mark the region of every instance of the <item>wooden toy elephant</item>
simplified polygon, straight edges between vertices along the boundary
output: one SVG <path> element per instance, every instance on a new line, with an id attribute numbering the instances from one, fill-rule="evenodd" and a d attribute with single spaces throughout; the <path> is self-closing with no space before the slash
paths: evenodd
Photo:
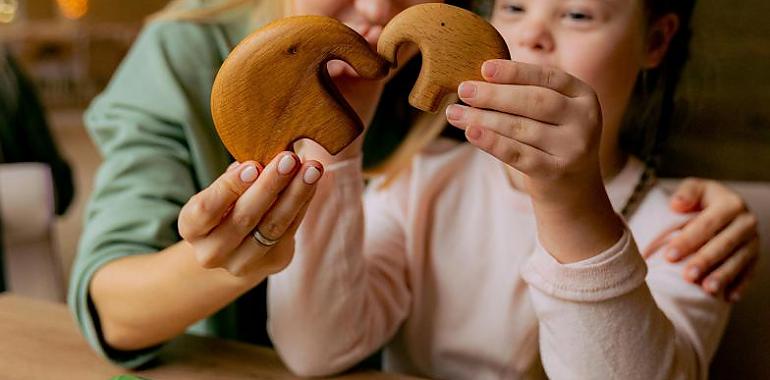
<path id="1" fill-rule="evenodd" d="M 389 63 L 377 55 L 362 36 L 335 19 L 318 16 L 298 16 L 278 20 L 257 31 L 240 43 L 226 59 L 215 80 L 212 90 L 211 104 L 212 116 L 220 138 L 237 161 L 255 160 L 265 165 L 279 152 L 291 148 L 294 142 L 303 138 L 309 138 L 318 142 L 332 154 L 336 154 L 356 138 L 364 130 L 361 120 L 332 83 L 325 65 L 330 60 L 347 61 L 363 78 L 376 79 L 384 77 L 389 71 Z"/>

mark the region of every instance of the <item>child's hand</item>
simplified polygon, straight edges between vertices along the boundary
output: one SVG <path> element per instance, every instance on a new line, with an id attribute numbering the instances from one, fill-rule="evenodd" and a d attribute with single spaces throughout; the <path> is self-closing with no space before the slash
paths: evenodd
<path id="1" fill-rule="evenodd" d="M 545 249 L 559 262 L 566 263 L 581 261 L 606 250 L 621 238 L 624 226 L 620 218 L 614 211 L 605 190 L 599 163 L 599 150 L 602 128 L 602 113 L 596 93 L 587 85 L 574 77 L 558 69 L 501 60 L 486 61 L 481 70 L 486 82 L 464 82 L 458 90 L 460 98 L 471 107 L 455 105 L 447 109 L 447 119 L 455 126 L 465 129 L 468 140 L 474 145 L 496 157 L 524 174 L 526 189 L 533 201 L 534 210 L 538 223 L 538 234 Z"/>
<path id="2" fill-rule="evenodd" d="M 685 278 L 691 282 L 700 283 L 704 290 L 714 295 L 721 294 L 729 301 L 735 302 L 740 299 L 756 267 L 759 258 L 757 217 L 748 210 L 744 200 L 738 194 L 716 181 L 691 178 L 681 183 L 672 197 L 671 208 L 679 212 L 698 212 L 697 216 L 684 225 L 678 235 L 671 240 L 665 250 L 665 257 L 670 261 L 675 262 L 688 258 L 684 273 Z M 653 252 L 644 252 L 647 256 Z"/>
<path id="3" fill-rule="evenodd" d="M 294 234 L 304 216 L 306 208 L 313 196 L 317 183 L 323 172 L 323 168 L 318 162 L 310 161 L 300 165 L 299 160 L 293 153 L 283 151 L 260 173 L 260 168 L 253 162 L 234 164 L 207 188 L 190 198 L 181 210 L 178 223 L 180 235 L 194 248 L 197 260 L 204 268 L 224 268 L 235 276 L 266 275 L 275 273 L 286 267 L 293 257 Z M 261 243 L 255 236 L 256 231 L 263 238 Z"/>
<path id="4" fill-rule="evenodd" d="M 563 204 L 572 200 L 579 202 L 576 191 L 581 193 L 603 191 L 599 162 L 599 149 L 602 126 L 601 108 L 595 93 L 590 87 L 574 77 L 558 69 L 503 60 L 491 60 L 483 64 L 482 73 L 486 82 L 463 82 L 458 91 L 461 100 L 472 107 L 454 105 L 447 108 L 447 118 L 451 124 L 465 130 L 468 141 L 526 175 L 530 194 L 535 201 L 553 202 Z"/>

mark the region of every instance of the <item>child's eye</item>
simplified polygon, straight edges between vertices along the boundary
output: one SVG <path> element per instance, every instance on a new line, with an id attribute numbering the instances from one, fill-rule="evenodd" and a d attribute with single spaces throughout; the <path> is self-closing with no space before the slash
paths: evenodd
<path id="1" fill-rule="evenodd" d="M 594 21 L 594 16 L 590 13 L 581 11 L 568 11 L 562 16 L 570 21 L 583 22 Z"/>
<path id="2" fill-rule="evenodd" d="M 508 3 L 510 4 L 502 4 L 500 8 L 503 11 L 510 14 L 515 14 L 522 13 L 526 10 L 525 9 L 522 5 L 516 4 L 512 4 Z"/>

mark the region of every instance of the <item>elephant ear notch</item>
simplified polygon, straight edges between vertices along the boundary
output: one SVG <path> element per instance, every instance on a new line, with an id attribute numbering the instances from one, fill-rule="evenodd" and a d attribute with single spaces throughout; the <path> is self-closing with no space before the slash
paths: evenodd
<path id="1" fill-rule="evenodd" d="M 378 52 L 393 65 L 397 65 L 396 59 L 399 47 L 403 44 L 409 42 L 416 44 L 422 53 L 422 67 L 417 81 L 410 95 L 409 103 L 422 111 L 436 112 L 447 95 L 454 93 L 461 82 L 468 80 L 482 80 L 481 67 L 486 60 L 495 59 L 510 59 L 510 54 L 505 41 L 495 28 L 479 16 L 462 8 L 440 3 L 428 3 L 410 7 L 393 18 L 383 31 L 378 44 Z"/>
<path id="2" fill-rule="evenodd" d="M 379 79 L 387 75 L 390 65 L 373 50 L 362 36 L 335 19 L 318 16 L 297 16 L 278 20 L 254 32 L 243 40 L 229 55 L 219 70 L 212 89 L 211 102 L 212 117 L 217 131 L 224 145 L 237 161 L 254 160 L 265 165 L 279 152 L 291 149 L 295 141 L 304 138 L 309 138 L 319 143 L 332 154 L 336 154 L 355 139 L 364 130 L 360 118 L 332 83 L 327 70 L 327 61 L 339 59 L 348 63 L 365 79 Z"/>

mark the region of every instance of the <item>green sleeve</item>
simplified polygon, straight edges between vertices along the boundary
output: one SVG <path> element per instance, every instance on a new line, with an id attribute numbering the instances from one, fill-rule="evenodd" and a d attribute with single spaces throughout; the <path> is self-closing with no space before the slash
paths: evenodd
<path id="1" fill-rule="evenodd" d="M 98 317 L 89 297 L 89 285 L 94 272 L 110 261 L 126 256 L 157 252 L 181 240 L 175 224 L 181 207 L 192 195 L 211 182 L 226 167 L 230 160 L 212 127 L 209 106 L 211 84 L 223 58 L 224 38 L 215 27 L 184 23 L 162 22 L 147 25 L 108 87 L 90 106 L 85 117 L 86 126 L 104 159 L 95 179 L 94 189 L 86 210 L 84 228 L 70 281 L 68 302 L 80 328 L 92 347 L 103 356 L 125 367 L 134 368 L 151 360 L 159 347 L 135 352 L 120 352 L 108 347 L 101 336 Z"/>

